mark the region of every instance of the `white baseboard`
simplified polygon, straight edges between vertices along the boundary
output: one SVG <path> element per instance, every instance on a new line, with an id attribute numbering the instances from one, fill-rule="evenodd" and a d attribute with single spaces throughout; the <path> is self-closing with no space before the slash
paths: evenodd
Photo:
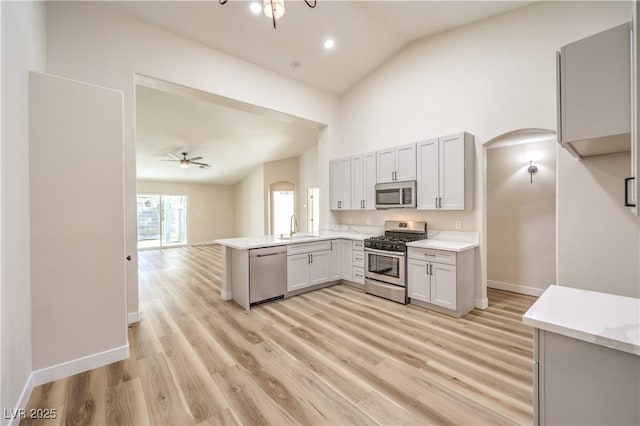
<path id="1" fill-rule="evenodd" d="M 221 290 L 221 299 L 226 301 L 232 299 L 232 292 L 228 292 L 223 290 Z"/>
<path id="2" fill-rule="evenodd" d="M 8 420 L 6 424 L 9 426 L 19 425 L 21 418 L 20 411 L 25 409 L 34 387 L 56 380 L 125 359 L 129 357 L 129 346 L 127 342 L 127 345 L 117 348 L 67 362 L 50 367 L 34 371 L 29 375 L 14 409 L 10 414 L 15 417 L 9 418 L 3 418 L 3 420 Z M 3 417 L 9 413 L 3 412 Z"/>
<path id="3" fill-rule="evenodd" d="M 481 299 L 475 299 L 475 303 L 474 304 L 475 308 L 485 310 L 488 308 L 488 298 L 485 298 Z"/>
<path id="4" fill-rule="evenodd" d="M 140 312 L 138 311 L 136 312 L 128 313 L 128 324 L 130 325 L 135 323 L 140 322 Z"/>
<path id="5" fill-rule="evenodd" d="M 99 353 L 80 358 L 49 367 L 37 370 L 32 373 L 32 385 L 33 387 L 66 377 L 116 362 L 125 359 L 129 357 L 129 344 Z"/>
<path id="6" fill-rule="evenodd" d="M 487 280 L 487 287 L 522 294 L 534 296 L 541 296 L 545 289 L 538 288 L 525 286 L 497 281 L 491 280 Z"/>
<path id="7" fill-rule="evenodd" d="M 32 392 L 34 386 L 33 383 L 33 372 L 28 377 L 18 400 L 14 409 L 11 413 L 7 413 L 3 411 L 3 420 L 8 420 L 7 425 L 10 426 L 15 426 L 19 425 L 21 419 L 20 412 L 26 408 L 27 404 Z M 8 419 L 6 414 L 12 415 L 14 416 Z"/>

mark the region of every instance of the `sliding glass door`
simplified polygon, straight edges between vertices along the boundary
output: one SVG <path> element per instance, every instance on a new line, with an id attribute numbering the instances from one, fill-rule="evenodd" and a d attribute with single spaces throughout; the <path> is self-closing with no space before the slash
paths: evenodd
<path id="1" fill-rule="evenodd" d="M 187 228 L 186 221 L 187 217 L 186 202 L 186 196 L 152 195 L 146 195 L 138 194 L 137 199 L 138 243 L 138 249 L 151 248 L 160 248 L 169 246 L 182 245 L 187 244 Z"/>

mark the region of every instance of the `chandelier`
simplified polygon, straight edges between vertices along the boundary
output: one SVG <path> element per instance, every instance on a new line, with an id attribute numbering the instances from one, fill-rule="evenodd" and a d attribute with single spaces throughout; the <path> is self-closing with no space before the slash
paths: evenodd
<path id="1" fill-rule="evenodd" d="M 285 0 L 262 0 L 263 4 L 262 8 L 264 15 L 271 19 L 272 19 L 274 29 L 276 29 L 276 20 L 284 16 L 285 12 Z M 310 8 L 315 8 L 317 4 L 317 0 L 303 0 Z M 226 4 L 228 0 L 219 0 L 219 3 L 222 5 Z"/>

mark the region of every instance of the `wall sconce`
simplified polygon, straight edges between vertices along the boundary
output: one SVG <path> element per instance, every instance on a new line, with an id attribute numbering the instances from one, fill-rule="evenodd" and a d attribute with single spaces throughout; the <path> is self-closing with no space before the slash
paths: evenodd
<path id="1" fill-rule="evenodd" d="M 535 151 L 527 151 L 526 154 L 526 158 L 529 163 L 529 165 L 527 171 L 529 172 L 530 176 L 530 182 L 532 185 L 533 181 L 533 175 L 538 172 L 538 167 L 532 163 L 537 160 L 538 160 L 539 156 L 537 152 Z"/>

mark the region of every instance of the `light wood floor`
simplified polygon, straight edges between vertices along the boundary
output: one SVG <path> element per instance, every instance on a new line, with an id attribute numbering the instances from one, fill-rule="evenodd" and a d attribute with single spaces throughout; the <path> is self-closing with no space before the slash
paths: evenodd
<path id="1" fill-rule="evenodd" d="M 59 415 L 54 424 L 177 424 L 242 424 L 246 425 L 285 424 L 325 425 L 378 424 L 532 424 L 532 391 L 531 384 L 532 330 L 521 324 L 521 316 L 536 299 L 507 292 L 489 290 L 489 309 L 475 310 L 460 320 L 411 306 L 404 306 L 369 295 L 343 284 L 244 311 L 232 302 L 219 299 L 221 262 L 219 246 L 202 246 L 140 252 L 141 323 L 129 329 L 131 355 L 129 359 L 35 388 L 27 408 L 57 408 Z"/>

